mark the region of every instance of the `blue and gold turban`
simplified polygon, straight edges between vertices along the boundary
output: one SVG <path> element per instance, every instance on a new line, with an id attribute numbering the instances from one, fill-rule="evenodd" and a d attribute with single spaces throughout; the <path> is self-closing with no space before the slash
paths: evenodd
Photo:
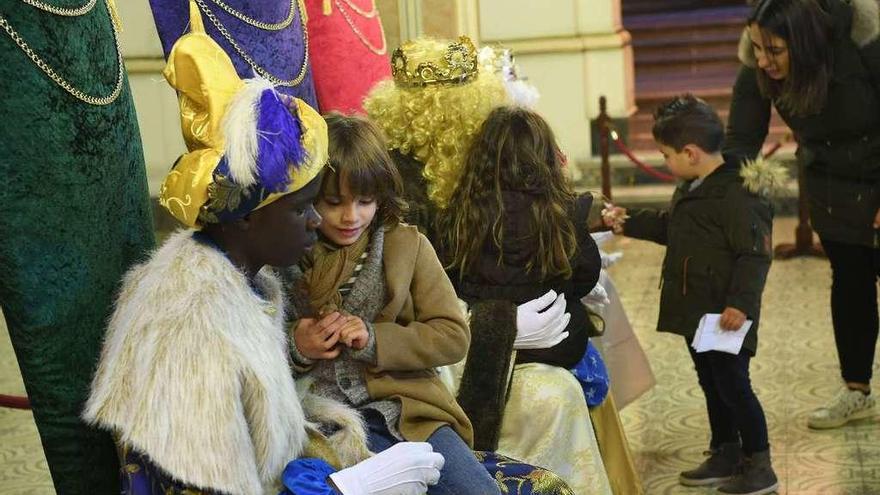
<path id="1" fill-rule="evenodd" d="M 187 226 L 198 228 L 205 224 L 232 221 L 302 188 L 319 174 L 328 159 L 326 123 L 320 115 L 303 101 L 276 92 L 272 84 L 261 78 L 243 80 L 239 78 L 229 57 L 216 42 L 206 34 L 198 7 L 190 0 L 190 32 L 180 38 L 170 52 L 164 74 L 168 82 L 178 93 L 182 130 L 188 152 L 180 157 L 160 188 L 160 202 L 174 217 Z"/>

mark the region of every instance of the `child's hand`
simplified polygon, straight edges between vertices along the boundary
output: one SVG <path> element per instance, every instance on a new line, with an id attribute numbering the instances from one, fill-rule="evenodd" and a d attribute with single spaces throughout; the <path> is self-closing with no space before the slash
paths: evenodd
<path id="1" fill-rule="evenodd" d="M 340 339 L 341 330 L 349 320 L 336 311 L 318 319 L 312 318 L 301 318 L 293 332 L 294 343 L 301 354 L 307 358 L 315 360 L 322 359 L 327 360 L 336 358 L 342 350 L 336 346 Z"/>
<path id="2" fill-rule="evenodd" d="M 721 329 L 729 331 L 737 330 L 746 322 L 746 315 L 738 309 L 731 307 L 726 307 L 721 316 L 719 323 Z"/>
<path id="3" fill-rule="evenodd" d="M 609 203 L 604 203 L 605 208 L 601 212 L 603 223 L 606 227 L 610 227 L 615 234 L 623 234 L 623 226 L 625 222 L 629 217 L 625 208 L 619 207 Z"/>
<path id="4" fill-rule="evenodd" d="M 347 346 L 356 350 L 361 350 L 366 346 L 369 338 L 369 334 L 365 324 L 362 319 L 356 316 L 348 316 L 347 321 L 340 330 L 339 342 Z"/>

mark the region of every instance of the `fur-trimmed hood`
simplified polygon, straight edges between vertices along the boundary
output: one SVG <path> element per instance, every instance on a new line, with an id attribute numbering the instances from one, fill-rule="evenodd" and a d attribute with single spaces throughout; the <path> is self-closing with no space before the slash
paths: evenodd
<path id="1" fill-rule="evenodd" d="M 743 180 L 743 184 L 746 189 L 755 194 L 770 198 L 781 195 L 785 192 L 790 179 L 789 171 L 784 165 L 775 160 L 759 157 L 753 160 L 746 160 L 743 164 L 740 170 L 740 176 Z"/>
<path id="2" fill-rule="evenodd" d="M 848 27 L 851 39 L 860 49 L 880 37 L 880 6 L 876 0 L 850 0 L 844 3 L 840 0 L 826 0 L 835 3 L 835 10 L 851 9 L 851 17 L 847 16 L 843 21 Z M 752 68 L 757 67 L 757 62 L 752 49 L 748 29 L 745 28 L 740 39 L 738 49 L 738 59 L 745 65 Z M 753 4 L 754 0 L 748 3 Z"/>
<path id="3" fill-rule="evenodd" d="M 269 269 L 259 273 L 254 283 L 265 297 L 260 297 L 245 277 L 221 252 L 194 239 L 192 230 L 174 233 L 144 264 L 134 267 L 125 277 L 107 333 L 99 365 L 83 417 L 89 423 L 111 430 L 126 444 L 147 455 L 158 466 L 186 485 L 233 494 L 276 493 L 281 473 L 287 463 L 302 454 L 309 426 L 290 371 L 281 284 Z M 324 413 L 335 412 L 325 401 L 319 407 Z M 337 412 L 345 412 L 340 404 Z"/>

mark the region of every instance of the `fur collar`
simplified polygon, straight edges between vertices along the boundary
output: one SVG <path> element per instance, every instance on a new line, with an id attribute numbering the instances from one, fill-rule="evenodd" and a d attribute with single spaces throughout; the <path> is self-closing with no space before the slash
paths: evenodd
<path id="1" fill-rule="evenodd" d="M 849 0 L 852 10 L 852 19 L 850 31 L 850 36 L 857 47 L 862 48 L 880 37 L 880 8 L 876 0 Z M 741 62 L 748 67 L 753 68 L 757 67 L 757 62 L 752 49 L 747 27 L 741 35 L 738 47 L 738 57 Z"/>
<path id="2" fill-rule="evenodd" d="M 191 230 L 174 233 L 145 263 L 132 269 L 125 277 L 107 333 L 99 366 L 83 416 L 86 421 L 115 432 L 121 441 L 148 455 L 153 462 L 187 485 L 234 494 L 277 493 L 278 480 L 285 465 L 303 452 L 308 424 L 288 364 L 282 293 L 278 279 L 269 269 L 259 273 L 256 282 L 267 299 L 258 296 L 243 275 L 222 253 L 193 239 Z M 351 414 L 322 402 L 321 413 Z"/>
<path id="3" fill-rule="evenodd" d="M 853 12 L 853 16 L 851 32 L 851 37 L 858 47 L 862 48 L 880 37 L 880 8 L 876 0 L 851 0 Z"/>
<path id="4" fill-rule="evenodd" d="M 740 170 L 739 175 L 743 180 L 743 184 L 746 189 L 755 194 L 769 198 L 779 196 L 785 193 L 790 178 L 788 170 L 785 166 L 775 160 L 759 157 L 753 160 L 748 160 L 744 162 Z"/>

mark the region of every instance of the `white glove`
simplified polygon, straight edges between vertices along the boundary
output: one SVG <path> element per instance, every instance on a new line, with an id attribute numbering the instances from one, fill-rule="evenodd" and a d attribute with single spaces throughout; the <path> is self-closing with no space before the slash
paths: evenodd
<path id="1" fill-rule="evenodd" d="M 590 307 L 594 311 L 599 312 L 600 309 L 611 302 L 606 291 L 602 285 L 597 283 L 595 287 L 583 298 L 581 300 L 584 304 Z"/>
<path id="2" fill-rule="evenodd" d="M 623 253 L 619 251 L 608 253 L 600 250 L 601 265 L 603 269 L 607 269 L 618 261 L 623 257 Z"/>
<path id="3" fill-rule="evenodd" d="M 590 234 L 597 246 L 600 247 L 609 240 L 614 237 L 613 232 L 609 231 L 603 231 L 601 232 L 595 232 Z"/>
<path id="4" fill-rule="evenodd" d="M 401 442 L 355 465 L 330 475 L 333 482 L 343 495 L 425 495 L 428 485 L 434 485 L 440 480 L 440 470 L 444 467 L 445 460 L 441 454 L 433 452 L 433 448 L 430 444 L 422 442 Z"/>
<path id="5" fill-rule="evenodd" d="M 539 298 L 523 303 L 517 307 L 517 334 L 513 345 L 514 349 L 544 349 L 554 346 L 566 338 L 570 334 L 564 331 L 568 324 L 571 316 L 565 312 L 566 304 L 564 294 L 557 296 L 555 291 L 551 290 Z"/>

